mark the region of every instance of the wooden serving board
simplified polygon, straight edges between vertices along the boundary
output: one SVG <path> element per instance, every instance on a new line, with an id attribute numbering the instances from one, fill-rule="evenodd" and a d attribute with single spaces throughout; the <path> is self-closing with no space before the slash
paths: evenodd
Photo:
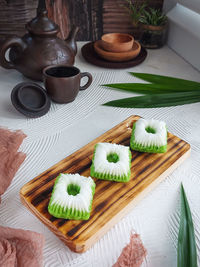
<path id="1" fill-rule="evenodd" d="M 58 219 L 50 215 L 47 209 L 50 197 L 55 180 L 59 173 L 78 173 L 86 177 L 90 176 L 90 168 L 95 144 L 99 142 L 110 142 L 129 146 L 132 127 L 133 123 L 139 119 L 139 116 L 132 116 L 127 119 L 63 160 L 58 163 L 29 182 L 22 187 L 20 192 L 21 200 L 30 210 L 74 252 L 84 252 L 89 248 L 136 205 L 137 202 L 141 199 L 176 168 L 189 156 L 190 150 L 190 145 L 184 141 L 168 132 L 168 148 L 166 153 L 162 154 L 151 154 L 132 151 L 131 178 L 128 183 L 120 183 L 95 179 L 96 187 L 90 219 L 86 221 L 78 221 L 74 220 Z"/>

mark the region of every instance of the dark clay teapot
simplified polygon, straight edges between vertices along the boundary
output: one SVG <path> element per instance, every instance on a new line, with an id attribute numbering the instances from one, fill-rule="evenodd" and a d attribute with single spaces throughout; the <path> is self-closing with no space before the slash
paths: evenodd
<path id="1" fill-rule="evenodd" d="M 16 69 L 20 72 L 25 76 L 34 80 L 42 80 L 42 71 L 46 66 L 58 64 L 62 64 L 73 65 L 75 56 L 77 52 L 77 48 L 75 38 L 78 28 L 74 27 L 68 36 L 67 40 L 62 40 L 56 36 L 59 31 L 59 26 L 57 25 L 47 17 L 47 12 L 48 11 L 44 10 L 39 13 L 37 17 L 31 20 L 26 26 L 28 33 L 21 38 L 17 37 L 13 37 L 6 40 L 3 44 L 0 53 L 0 65 L 5 68 L 10 69 Z M 9 57 L 10 61 L 7 60 L 5 56 L 6 52 L 10 47 Z"/>

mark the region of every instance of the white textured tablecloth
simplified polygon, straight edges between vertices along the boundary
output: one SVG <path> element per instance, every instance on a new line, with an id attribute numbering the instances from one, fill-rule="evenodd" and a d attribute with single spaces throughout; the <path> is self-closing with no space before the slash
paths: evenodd
<path id="1" fill-rule="evenodd" d="M 143 266 L 156 267 L 176 267 L 176 252 L 180 204 L 180 183 L 183 182 L 192 212 L 194 221 L 198 253 L 198 265 L 200 265 L 200 103 L 176 107 L 153 109 L 124 109 L 100 106 L 105 101 L 126 97 L 132 94 L 106 89 L 99 86 L 101 84 L 116 82 L 139 81 L 126 73 L 129 71 L 153 73 L 200 81 L 200 73 L 167 47 L 157 50 L 149 50 L 147 59 L 139 66 L 126 70 L 112 70 L 102 69 L 85 62 L 80 53 L 76 57 L 76 66 L 82 70 L 92 72 L 94 80 L 92 85 L 85 91 L 81 91 L 74 102 L 66 105 L 52 104 L 50 112 L 46 115 L 37 119 L 27 119 L 15 110 L 10 101 L 10 94 L 13 87 L 18 83 L 26 80 L 21 74 L 14 70 L 7 70 L 0 68 L 0 125 L 14 129 L 21 129 L 28 135 L 20 149 L 27 154 L 27 158 L 17 173 L 11 185 L 2 198 L 2 202 L 0 206 L 0 225 L 37 231 L 45 235 L 46 242 L 44 250 L 44 266 L 55 267 L 61 266 L 86 267 L 110 267 L 115 262 L 124 246 L 129 242 L 130 232 L 133 229 L 140 234 L 148 254 Z M 191 157 L 187 160 L 172 174 L 145 198 L 123 219 L 89 250 L 83 254 L 77 254 L 72 252 L 45 226 L 20 203 L 19 190 L 24 184 L 51 166 L 80 148 L 134 113 L 148 119 L 151 118 L 163 120 L 167 123 L 169 131 L 190 143 L 192 150 Z M 79 48 L 83 45 L 79 42 Z"/>

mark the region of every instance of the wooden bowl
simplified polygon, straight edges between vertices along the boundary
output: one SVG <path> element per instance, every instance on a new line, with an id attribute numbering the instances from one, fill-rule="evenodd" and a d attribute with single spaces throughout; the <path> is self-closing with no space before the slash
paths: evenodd
<path id="1" fill-rule="evenodd" d="M 103 50 L 101 46 L 101 40 L 94 42 L 94 49 L 97 54 L 102 58 L 108 61 L 115 62 L 121 62 L 128 61 L 136 57 L 137 57 L 141 50 L 141 45 L 136 41 L 134 42 L 131 50 L 130 51 L 118 53 L 110 52 Z"/>
<path id="2" fill-rule="evenodd" d="M 105 60 L 102 58 L 95 52 L 94 47 L 94 42 L 89 42 L 84 45 L 83 45 L 81 49 L 81 53 L 84 59 L 89 63 L 93 65 L 99 66 L 99 67 L 107 69 L 121 69 L 130 68 L 136 66 L 140 64 L 146 59 L 147 55 L 147 50 L 143 47 L 141 45 L 141 50 L 137 57 L 134 58 L 128 61 L 122 62 L 113 62 Z"/>
<path id="3" fill-rule="evenodd" d="M 134 42 L 134 37 L 128 34 L 116 33 L 110 33 L 108 34 L 104 34 L 101 38 L 101 44 L 103 49 L 110 52 L 123 52 L 131 50 Z"/>

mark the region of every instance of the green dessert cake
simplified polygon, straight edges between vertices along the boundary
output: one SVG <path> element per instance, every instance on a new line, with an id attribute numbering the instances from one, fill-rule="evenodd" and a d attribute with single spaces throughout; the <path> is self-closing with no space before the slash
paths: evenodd
<path id="1" fill-rule="evenodd" d="M 131 160 L 131 153 L 129 147 L 124 146 L 122 145 L 107 143 L 99 143 L 97 144 L 96 144 L 92 162 L 91 171 L 91 176 L 95 177 L 99 179 L 108 180 L 119 182 L 127 182 L 130 180 L 131 170 L 130 172 Z"/>
<path id="2" fill-rule="evenodd" d="M 92 205 L 93 197 L 95 190 L 95 184 L 92 178 L 90 177 L 87 178 L 78 174 L 60 174 L 56 179 L 53 189 L 50 201 L 48 207 L 48 212 L 52 215 L 57 218 L 71 219 L 78 220 L 85 220 L 89 219 Z"/>
<path id="3" fill-rule="evenodd" d="M 138 121 L 134 123 L 131 136 L 130 142 L 130 146 L 132 150 L 141 151 L 139 152 L 158 153 L 163 153 L 167 151 L 167 130 L 165 122 L 151 119 L 152 120 L 148 120 L 140 119 Z"/>

